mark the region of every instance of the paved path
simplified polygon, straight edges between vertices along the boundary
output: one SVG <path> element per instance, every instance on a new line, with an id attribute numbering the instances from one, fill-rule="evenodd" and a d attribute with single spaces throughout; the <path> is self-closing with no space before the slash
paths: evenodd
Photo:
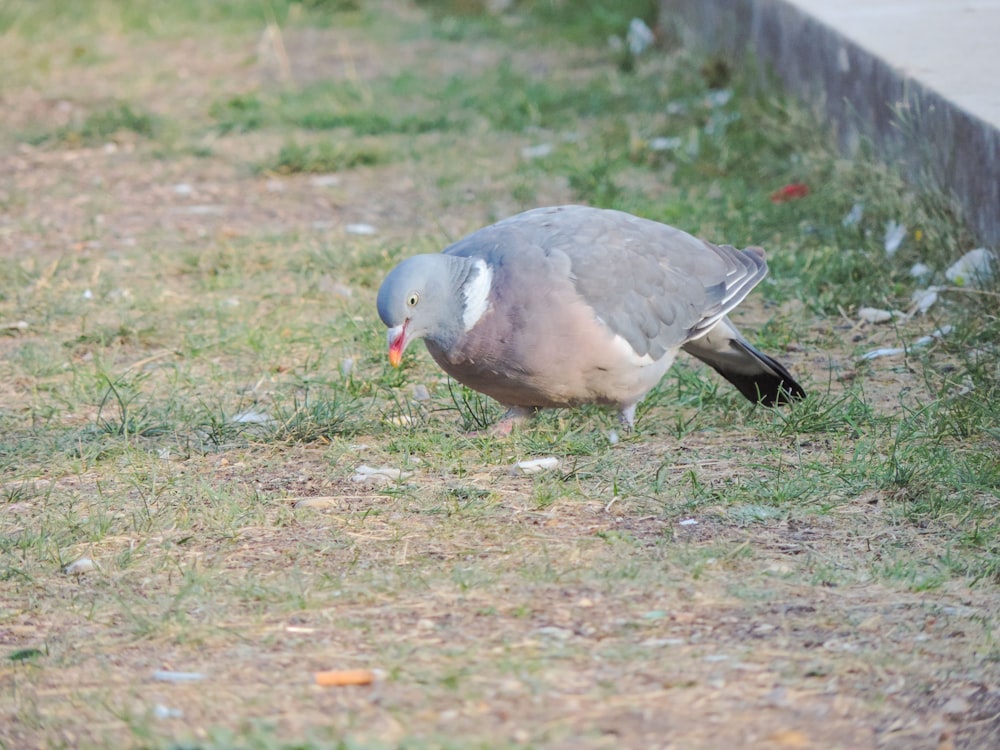
<path id="1" fill-rule="evenodd" d="M 818 108 L 845 150 L 852 151 L 863 140 L 871 142 L 882 159 L 898 166 L 914 184 L 942 189 L 954 195 L 972 231 L 987 245 L 1000 247 L 1000 0 L 660 0 L 663 19 L 678 21 L 709 49 L 745 61 L 747 49 L 780 77 L 788 90 Z"/>
<path id="2" fill-rule="evenodd" d="M 1000 128 L 1000 0 L 785 0 L 815 17 L 899 70 L 901 74 L 917 80 L 977 117 Z"/>

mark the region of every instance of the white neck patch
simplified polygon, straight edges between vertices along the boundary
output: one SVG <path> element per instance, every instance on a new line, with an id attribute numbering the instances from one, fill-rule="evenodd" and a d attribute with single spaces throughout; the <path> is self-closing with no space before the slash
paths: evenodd
<path id="1" fill-rule="evenodd" d="M 471 330 L 487 310 L 492 283 L 492 269 L 483 259 L 475 259 L 474 266 L 476 272 L 475 276 L 464 285 L 462 290 L 464 306 L 463 315 L 463 324 L 466 331 Z"/>

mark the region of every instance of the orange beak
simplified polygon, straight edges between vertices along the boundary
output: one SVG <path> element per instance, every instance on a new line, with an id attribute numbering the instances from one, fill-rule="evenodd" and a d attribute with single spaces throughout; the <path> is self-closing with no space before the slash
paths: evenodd
<path id="1" fill-rule="evenodd" d="M 390 363 L 393 367 L 399 367 L 402 361 L 403 353 L 408 343 L 406 335 L 406 321 L 402 325 L 389 329 L 388 334 L 389 347 L 388 356 Z"/>

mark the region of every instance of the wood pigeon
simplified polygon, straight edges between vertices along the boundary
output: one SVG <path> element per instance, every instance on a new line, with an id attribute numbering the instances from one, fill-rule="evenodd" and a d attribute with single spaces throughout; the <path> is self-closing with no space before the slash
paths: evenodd
<path id="1" fill-rule="evenodd" d="M 753 247 L 742 250 L 707 242 L 670 226 L 617 211 L 574 205 L 531 209 L 474 232 L 438 253 L 417 255 L 404 260 L 389 273 L 377 294 L 379 317 L 388 326 L 389 360 L 396 367 L 410 342 L 422 337 L 432 357 L 444 371 L 464 385 L 498 400 L 508 411 L 493 430 L 502 435 L 539 409 L 593 403 L 615 405 L 626 430 L 633 429 L 637 403 L 661 380 L 681 348 L 710 365 L 750 400 L 770 407 L 804 397 L 806 393 L 784 366 L 749 344 L 726 316 L 768 272 L 763 249 Z"/>

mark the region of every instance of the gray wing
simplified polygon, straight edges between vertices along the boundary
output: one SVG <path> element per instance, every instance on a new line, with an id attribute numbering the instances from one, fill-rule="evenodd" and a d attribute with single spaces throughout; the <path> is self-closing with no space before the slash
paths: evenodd
<path id="1" fill-rule="evenodd" d="M 456 255 L 481 255 L 494 264 L 510 262 L 514 255 L 530 262 L 522 253 L 544 253 L 547 268 L 563 266 L 573 279 L 577 291 L 603 323 L 628 342 L 637 354 L 658 359 L 666 352 L 705 334 L 742 300 L 768 272 L 763 251 L 756 247 L 741 251 L 729 246 L 718 246 L 696 238 L 676 228 L 621 212 L 580 206 L 562 206 L 525 212 L 488 227 L 444 251 Z"/>

